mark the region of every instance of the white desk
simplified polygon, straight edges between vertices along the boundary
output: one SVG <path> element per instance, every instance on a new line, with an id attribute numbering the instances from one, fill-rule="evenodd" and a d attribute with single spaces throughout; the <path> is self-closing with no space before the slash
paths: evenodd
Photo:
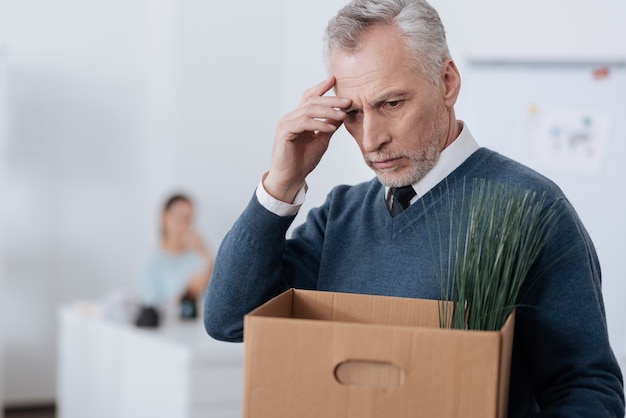
<path id="1" fill-rule="evenodd" d="M 58 389 L 58 417 L 63 418 L 224 418 L 242 417 L 243 381 L 243 345 L 219 342 L 212 339 L 205 333 L 200 319 L 189 323 L 171 320 L 155 330 L 139 329 L 130 324 L 111 321 L 75 306 L 62 308 L 59 312 Z"/>

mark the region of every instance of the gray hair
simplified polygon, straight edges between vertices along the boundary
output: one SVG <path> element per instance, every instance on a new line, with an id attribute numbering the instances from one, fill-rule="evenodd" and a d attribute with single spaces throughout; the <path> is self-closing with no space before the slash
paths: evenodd
<path id="1" fill-rule="evenodd" d="M 438 84 L 439 74 L 446 59 L 450 58 L 443 25 L 436 10 L 424 0 L 354 0 L 338 12 L 336 16 L 330 20 L 326 30 L 325 43 L 325 59 L 328 66 L 331 54 L 337 50 L 350 53 L 357 52 L 360 45 L 361 36 L 369 28 L 377 24 L 393 24 L 405 35 L 408 46 L 415 56 L 417 68 L 432 79 L 434 83 Z"/>

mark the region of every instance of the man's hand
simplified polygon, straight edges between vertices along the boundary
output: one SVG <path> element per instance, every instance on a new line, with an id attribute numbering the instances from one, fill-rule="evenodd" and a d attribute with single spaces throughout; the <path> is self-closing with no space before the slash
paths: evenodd
<path id="1" fill-rule="evenodd" d="M 328 79 L 304 92 L 300 105 L 297 109 L 285 115 L 279 122 L 276 129 L 276 133 L 270 169 L 263 181 L 263 185 L 267 192 L 275 198 L 284 202 L 291 203 L 300 189 L 304 186 L 306 177 L 318 164 L 328 147 L 331 138 L 334 133 L 341 125 L 346 116 L 343 110 L 351 105 L 351 100 L 332 96 L 323 96 L 335 85 L 335 77 Z"/>

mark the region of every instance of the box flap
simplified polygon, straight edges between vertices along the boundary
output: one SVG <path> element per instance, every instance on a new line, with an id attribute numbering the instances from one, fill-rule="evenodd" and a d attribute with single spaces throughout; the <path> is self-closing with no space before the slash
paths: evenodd
<path id="1" fill-rule="evenodd" d="M 292 309 L 293 301 L 294 289 L 289 289 L 281 294 L 260 306 L 250 312 L 247 316 L 279 317 L 288 318 L 293 317 Z"/>
<path id="2" fill-rule="evenodd" d="M 363 323 L 381 325 L 401 325 L 416 326 L 439 327 L 438 301 L 410 298 L 356 294 L 302 290 L 296 289 L 294 293 L 293 318 L 310 319 L 339 322 Z"/>

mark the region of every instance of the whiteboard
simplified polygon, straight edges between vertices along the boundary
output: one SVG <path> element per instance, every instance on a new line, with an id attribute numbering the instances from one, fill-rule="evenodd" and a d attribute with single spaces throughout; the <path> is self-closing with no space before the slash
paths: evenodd
<path id="1" fill-rule="evenodd" d="M 603 278 L 603 292 L 612 347 L 623 368 L 626 364 L 626 266 L 623 261 L 626 257 L 626 141 L 624 125 L 626 118 L 626 59 L 544 59 L 482 57 L 468 59 L 464 68 L 462 93 L 457 108 L 457 117 L 465 121 L 480 145 L 490 148 L 524 163 L 555 181 L 563 190 L 576 209 L 594 241 L 601 265 Z"/>

